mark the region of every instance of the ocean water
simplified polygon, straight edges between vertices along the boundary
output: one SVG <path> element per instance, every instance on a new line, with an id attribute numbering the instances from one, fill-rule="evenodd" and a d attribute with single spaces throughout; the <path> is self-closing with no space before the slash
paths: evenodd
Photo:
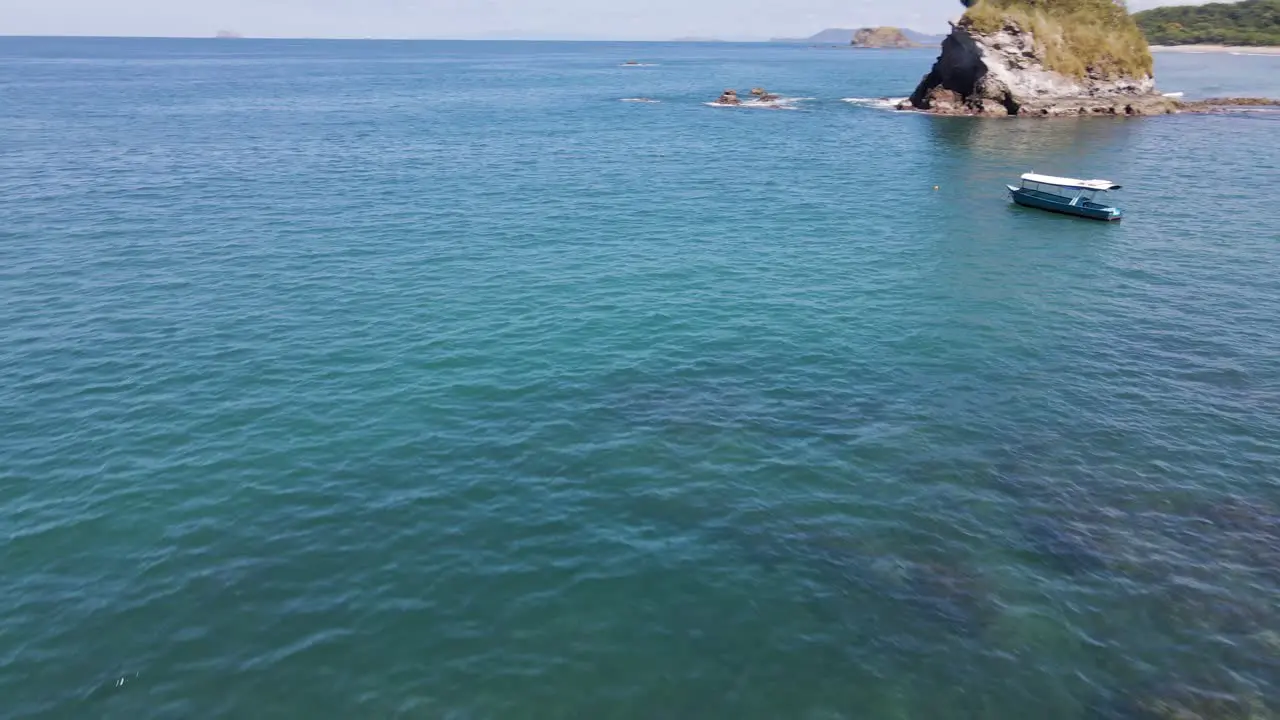
<path id="1" fill-rule="evenodd" d="M 1280 705 L 1280 206 L 1280 114 L 1039 121 L 930 118 L 843 100 L 906 95 L 934 54 L 744 45 L 6 39 L 0 50 L 0 718 L 1135 718 L 1205 705 Z M 1106 225 L 1012 207 L 1002 185 L 1028 170 L 1115 179 L 1127 219 Z M 1161 88 L 1196 95 L 1280 94 L 1280 57 L 1159 55 Z M 707 108 L 722 89 L 761 86 L 795 99 L 792 110 Z"/>

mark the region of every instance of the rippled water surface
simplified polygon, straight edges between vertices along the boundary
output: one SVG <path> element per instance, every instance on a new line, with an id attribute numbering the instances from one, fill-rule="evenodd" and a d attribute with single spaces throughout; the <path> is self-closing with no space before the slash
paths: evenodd
<path id="1" fill-rule="evenodd" d="M 977 121 L 898 114 L 841 100 L 906 94 L 933 53 L 723 45 L 245 42 L 2 39 L 0 55 L 0 717 L 667 718 L 1139 718 L 1214 704 L 1280 708 L 1280 208 L 1280 115 L 1264 113 L 1123 120 Z M 1001 186 L 1026 170 L 1116 179 L 1127 220 L 1107 225 L 1011 207 Z M 1280 57 L 1159 56 L 1161 86 L 1193 95 L 1276 93 Z M 792 112 L 706 108 L 721 89 L 758 85 L 800 99 Z"/>

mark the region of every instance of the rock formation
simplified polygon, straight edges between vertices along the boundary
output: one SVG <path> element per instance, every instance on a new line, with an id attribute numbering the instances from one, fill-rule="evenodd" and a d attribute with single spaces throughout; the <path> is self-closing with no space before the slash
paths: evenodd
<path id="1" fill-rule="evenodd" d="M 862 28 L 855 31 L 851 44 L 855 47 L 866 48 L 907 48 L 920 47 L 914 42 L 899 28 L 895 27 L 882 26 L 874 28 Z"/>
<path id="2" fill-rule="evenodd" d="M 1033 116 L 1078 115 L 1144 115 L 1176 112 L 1178 103 L 1155 92 L 1154 78 L 1147 68 L 1132 74 L 1080 60 L 1081 73 L 1065 73 L 1052 69 L 1046 42 L 1013 16 L 1002 17 L 995 28 L 980 27 L 966 13 L 943 42 L 941 55 L 907 101 L 900 104 L 899 109 L 917 109 L 946 115 Z"/>
<path id="3" fill-rule="evenodd" d="M 1226 97 L 1222 98 L 1213 98 L 1202 100 L 1178 101 L 1178 111 L 1195 113 L 1228 112 L 1242 108 L 1251 107 L 1280 108 L 1280 100 L 1268 98 L 1254 97 Z"/>
<path id="4" fill-rule="evenodd" d="M 715 104 L 722 105 L 740 105 L 741 101 L 738 97 L 736 89 L 727 89 L 722 94 L 715 102 Z"/>
<path id="5" fill-rule="evenodd" d="M 761 102 L 775 102 L 779 100 L 781 96 L 767 92 L 762 86 L 751 89 L 750 94 Z"/>

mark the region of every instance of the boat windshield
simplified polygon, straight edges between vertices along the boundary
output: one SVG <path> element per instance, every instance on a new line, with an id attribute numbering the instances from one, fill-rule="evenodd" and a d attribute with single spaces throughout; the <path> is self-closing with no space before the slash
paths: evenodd
<path id="1" fill-rule="evenodd" d="M 1072 187 L 1066 187 L 1058 185 L 1036 182 L 1023 179 L 1021 185 L 1023 189 L 1029 190 L 1060 197 L 1069 200 L 1078 199 L 1085 202 L 1094 202 L 1100 190 Z"/>

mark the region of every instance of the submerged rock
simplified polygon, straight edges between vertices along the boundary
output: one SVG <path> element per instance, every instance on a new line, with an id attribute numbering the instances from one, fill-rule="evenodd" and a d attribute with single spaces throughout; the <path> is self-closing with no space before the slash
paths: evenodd
<path id="1" fill-rule="evenodd" d="M 1211 693 L 1183 688 L 1153 697 L 1137 699 L 1133 704 L 1129 717 L 1145 720 L 1280 720 L 1280 716 L 1268 708 L 1262 699 L 1252 694 Z"/>
<path id="2" fill-rule="evenodd" d="M 772 570 L 807 575 L 821 592 L 822 601 L 810 605 L 829 620 L 847 613 L 859 614 L 865 611 L 865 599 L 878 598 L 961 636 L 977 637 L 999 616 L 1000 606 L 982 574 L 975 569 L 961 564 L 912 560 L 882 555 L 858 538 L 825 531 L 805 530 L 781 532 L 723 526 L 711 533 L 728 547 L 734 547 L 753 563 Z"/>
<path id="3" fill-rule="evenodd" d="M 1053 521 L 1047 518 L 1025 518 L 1019 523 L 1022 536 L 1030 550 L 1062 571 L 1073 574 L 1106 570 L 1107 563 L 1104 553 L 1098 549 L 1091 538 L 1086 534 L 1069 525 Z"/>
<path id="4" fill-rule="evenodd" d="M 1052 70 L 1047 46 L 1032 30 L 1008 16 L 994 30 L 979 25 L 966 14 L 943 42 L 941 55 L 908 99 L 898 105 L 899 109 L 916 109 L 944 115 L 1029 116 L 1092 115 L 1145 115 L 1175 113 L 1179 103 L 1156 92 L 1153 77 L 1148 70 L 1132 74 L 1118 74 L 1113 70 L 1087 66 L 1082 74 L 1068 74 Z"/>
<path id="5" fill-rule="evenodd" d="M 998 608 L 981 576 L 969 569 L 934 563 L 914 563 L 907 566 L 902 577 L 904 593 L 897 597 L 917 610 L 942 621 L 953 629 L 975 635 L 989 625 L 996 616 Z"/>
<path id="6" fill-rule="evenodd" d="M 1229 496 L 1203 506 L 1200 511 L 1201 517 L 1219 530 L 1238 533 L 1246 533 L 1260 538 L 1275 539 L 1280 538 L 1280 514 L 1266 502 L 1242 496 Z"/>

